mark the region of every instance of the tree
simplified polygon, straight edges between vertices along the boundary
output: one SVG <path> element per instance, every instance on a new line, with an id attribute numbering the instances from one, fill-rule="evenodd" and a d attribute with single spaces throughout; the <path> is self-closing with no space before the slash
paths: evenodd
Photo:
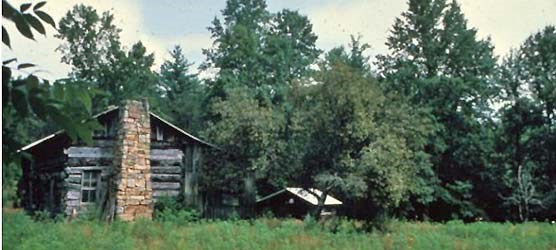
<path id="1" fill-rule="evenodd" d="M 499 81 L 500 94 L 498 98 L 504 105 L 500 110 L 496 151 L 499 155 L 496 164 L 497 171 L 495 175 L 504 176 L 499 182 L 505 184 L 496 191 L 504 203 L 516 208 L 519 220 L 523 221 L 531 217 L 542 218 L 549 218 L 556 202 L 555 184 L 553 180 L 556 176 L 551 163 L 556 158 L 554 151 L 556 147 L 554 143 L 555 137 L 553 126 L 553 118 L 549 110 L 554 105 L 551 101 L 549 92 L 552 84 L 550 80 L 555 69 L 551 62 L 554 56 L 550 49 L 552 45 L 549 41 L 554 34 L 554 29 L 549 26 L 542 31 L 530 36 L 519 49 L 511 52 L 509 56 L 505 58 L 501 67 Z"/>
<path id="2" fill-rule="evenodd" d="M 109 95 L 96 98 L 92 101 L 97 112 L 109 105 L 118 105 L 126 99 L 148 97 L 153 109 L 157 109 L 158 85 L 155 74 L 151 69 L 154 63 L 154 55 L 147 53 L 146 49 L 141 42 L 135 43 L 128 52 L 123 49 L 119 37 L 120 29 L 113 24 L 114 16 L 109 12 L 104 12 L 100 16 L 93 7 L 81 4 L 73 7 L 59 23 L 59 33 L 55 36 L 65 42 L 56 49 L 63 53 L 61 61 L 73 66 L 69 76 L 72 79 L 86 82 L 95 87 L 108 93 Z"/>
<path id="3" fill-rule="evenodd" d="M 234 183 L 243 180 L 243 184 L 236 184 L 236 189 L 231 191 L 243 194 L 242 205 L 248 210 L 253 207 L 256 192 L 254 184 L 256 174 L 261 174 L 265 172 L 272 161 L 276 161 L 275 144 L 280 124 L 279 119 L 270 107 L 259 106 L 258 101 L 244 88 L 230 89 L 227 99 L 217 98 L 211 105 L 211 111 L 221 118 L 216 122 L 209 121 L 205 133 L 212 142 L 220 146 L 224 156 L 232 163 L 234 171 L 230 171 L 230 165 L 225 169 L 211 169 L 218 178 L 212 178 L 221 183 Z M 249 211 L 243 216 L 253 216 Z M 205 185 L 215 187 L 212 182 Z"/>
<path id="4" fill-rule="evenodd" d="M 254 91 L 258 99 L 278 103 L 287 99 L 285 92 L 291 81 L 307 74 L 309 67 L 317 58 L 320 52 L 315 45 L 317 37 L 312 31 L 312 26 L 307 17 L 300 15 L 297 11 L 283 10 L 275 14 L 268 12 L 265 0 L 229 0 L 223 12 L 223 20 L 215 18 L 209 30 L 214 40 L 213 48 L 202 51 L 207 57 L 207 61 L 203 64 L 203 68 L 213 67 L 219 70 L 217 79 L 211 83 L 212 92 L 211 96 L 220 96 L 226 82 L 243 84 L 249 87 L 250 91 Z"/>
<path id="5" fill-rule="evenodd" d="M 64 41 L 57 49 L 63 54 L 61 61 L 72 66 L 72 71 L 70 77 L 81 79 L 85 81 L 96 81 L 100 72 L 102 71 L 102 66 L 115 61 L 117 57 L 124 53 L 121 49 L 121 43 L 118 35 L 122 31 L 113 24 L 114 16 L 108 12 L 104 12 L 100 16 L 93 7 L 80 4 L 75 6 L 59 21 L 59 33 L 54 36 Z"/>
<path id="6" fill-rule="evenodd" d="M 544 213 L 540 214 L 544 218 L 555 216 L 554 212 L 549 211 L 556 211 L 556 168 L 553 167 L 556 161 L 556 82 L 556 29 L 553 25 L 545 27 L 540 31 L 528 37 L 524 44 L 520 47 L 519 54 L 521 69 L 519 76 L 520 83 L 530 91 L 535 107 L 541 110 L 543 123 L 542 128 L 538 128 L 537 135 L 534 139 L 537 147 L 532 148 L 529 152 L 536 163 L 538 169 L 537 176 L 542 178 L 538 185 L 538 190 L 543 196 L 543 203 L 545 207 Z"/>
<path id="7" fill-rule="evenodd" d="M 162 64 L 160 72 L 160 79 L 162 90 L 162 98 L 166 99 L 163 106 L 163 110 L 172 117 L 173 122 L 180 127 L 195 133 L 201 130 L 202 122 L 202 103 L 204 99 L 204 87 L 201 83 L 196 74 L 190 73 L 190 68 L 192 65 L 185 57 L 180 46 L 176 46 L 170 52 L 171 60 L 167 60 Z"/>
<path id="8" fill-rule="evenodd" d="M 418 110 L 412 115 L 409 106 L 400 101 L 392 105 L 386 103 L 387 97 L 396 100 L 394 96 L 385 96 L 376 80 L 359 68 L 355 68 L 345 63 L 349 57 L 346 53 L 338 53 L 341 49 L 334 49 L 327 56 L 315 78 L 315 84 L 307 85 L 310 90 L 305 103 L 305 122 L 308 136 L 303 168 L 297 172 L 300 173 L 298 182 L 307 188 L 315 187 L 323 191 L 318 197 L 319 205 L 314 215 L 318 216 L 327 195 L 331 192 L 342 194 L 346 201 L 355 201 L 345 204 L 352 208 L 351 215 L 369 219 L 390 212 L 408 198 L 409 193 L 416 187 L 412 181 L 417 175 L 420 162 L 417 152 L 422 149 L 429 128 L 422 121 Z M 409 132 L 403 127 L 412 124 L 413 129 Z M 338 57 L 343 55 L 343 59 Z"/>
<path id="9" fill-rule="evenodd" d="M 229 0 L 222 12 L 222 19 L 215 18 L 209 30 L 214 40 L 212 48 L 203 51 L 207 58 L 206 62 L 202 65 L 202 69 L 213 68 L 219 70 L 214 80 L 207 81 L 207 93 L 206 106 L 222 107 L 222 105 L 213 106 L 212 103 L 229 102 L 229 94 L 242 90 L 248 98 L 256 100 L 257 109 L 267 110 L 274 119 L 274 125 L 260 128 L 260 133 L 272 135 L 273 143 L 268 146 L 260 155 L 270 154 L 273 158 L 268 158 L 255 172 L 256 182 L 259 187 L 263 186 L 264 191 L 283 187 L 288 181 L 290 174 L 301 163 L 300 143 L 295 142 L 300 118 L 295 108 L 292 89 L 296 88 L 298 79 L 307 76 L 310 72 L 309 67 L 316 59 L 320 52 L 315 46 L 316 37 L 308 18 L 295 11 L 283 10 L 277 13 L 270 13 L 264 0 Z M 232 130 L 242 130 L 243 125 L 233 121 L 240 118 L 231 115 L 223 116 L 217 108 L 210 108 L 207 113 L 206 118 L 212 126 L 219 127 L 221 123 L 238 125 Z M 244 145 L 249 148 L 261 148 L 266 145 Z M 262 143 L 258 140 L 251 140 L 250 143 Z M 236 143 L 231 140 L 225 143 Z"/>
<path id="10" fill-rule="evenodd" d="M 383 87 L 387 92 L 400 93 L 410 99 L 413 104 L 429 108 L 437 124 L 437 134 L 429 140 L 427 151 L 431 156 L 435 171 L 441 182 L 441 186 L 435 188 L 434 210 L 430 212 L 439 218 L 462 217 L 470 218 L 482 214 L 480 208 L 472 204 L 480 204 L 482 192 L 480 186 L 483 182 L 482 171 L 489 163 L 489 149 L 492 142 L 492 132 L 488 126 L 492 123 L 489 118 L 489 102 L 494 92 L 492 79 L 495 72 L 496 60 L 492 53 L 493 47 L 489 40 L 481 40 L 476 37 L 476 30 L 467 27 L 467 23 L 456 0 L 448 3 L 444 0 L 411 0 L 407 11 L 403 13 L 401 18 L 397 18 L 387 41 L 391 54 L 379 56 L 379 73 L 383 80 Z M 467 182 L 472 186 L 466 189 L 466 185 L 458 185 Z"/>
<path id="11" fill-rule="evenodd" d="M 541 206 L 543 205 L 539 194 L 536 189 L 536 183 L 539 180 L 535 180 L 531 174 L 530 169 L 522 167 L 524 165 L 519 165 L 515 174 L 515 176 L 507 176 L 508 179 L 506 179 L 507 185 L 512 187 L 512 193 L 507 197 L 502 197 L 506 202 L 513 206 L 516 206 L 518 209 L 519 220 L 523 222 L 529 220 L 531 212 L 531 207 L 534 205 Z"/>

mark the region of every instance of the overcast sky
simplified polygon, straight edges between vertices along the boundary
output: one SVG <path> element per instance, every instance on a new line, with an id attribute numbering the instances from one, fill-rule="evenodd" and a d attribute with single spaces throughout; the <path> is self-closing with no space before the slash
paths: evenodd
<path id="1" fill-rule="evenodd" d="M 225 0 L 206 0 L 202 1 L 186 0 L 181 1 L 161 0 L 143 0 L 139 1 L 123 0 L 86 0 L 82 1 L 50 0 L 44 8 L 57 22 L 74 4 L 81 3 L 93 6 L 100 12 L 108 10 L 114 13 L 117 26 L 122 29 L 121 38 L 123 45 L 128 48 L 137 41 L 142 41 L 148 50 L 155 53 L 157 71 L 162 62 L 169 57 L 168 50 L 177 44 L 182 46 L 188 59 L 197 65 L 205 59 L 200 50 L 211 46 L 210 33 L 206 30 L 211 21 L 225 7 Z M 326 0 L 322 1 L 312 0 L 267 0 L 270 11 L 275 12 L 285 8 L 296 10 L 309 17 L 313 25 L 314 32 L 318 35 L 317 46 L 325 50 L 348 43 L 350 34 L 361 34 L 363 41 L 368 43 L 373 47 L 367 52 L 372 56 L 388 52 L 384 44 L 395 17 L 407 8 L 406 0 Z M 495 54 L 503 56 L 512 48 L 516 48 L 532 33 L 538 31 L 547 25 L 556 25 L 556 0 L 459 0 L 469 26 L 477 28 L 480 38 L 490 36 L 495 47 Z M 38 35 L 36 41 L 27 40 L 17 33 L 14 25 L 6 24 L 10 32 L 13 50 L 2 45 L 2 60 L 16 56 L 20 63 L 27 62 L 37 63 L 44 72 L 37 73 L 42 77 L 51 80 L 67 76 L 70 67 L 60 62 L 61 55 L 54 51 L 61 42 L 53 37 L 55 30 L 49 29 L 46 37 Z M 25 0 L 23 1 L 9 1 L 18 6 L 21 2 L 39 2 Z"/>

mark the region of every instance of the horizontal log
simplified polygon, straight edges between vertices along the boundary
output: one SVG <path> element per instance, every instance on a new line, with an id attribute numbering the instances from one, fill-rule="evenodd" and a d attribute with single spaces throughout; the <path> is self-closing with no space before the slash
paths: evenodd
<path id="1" fill-rule="evenodd" d="M 163 182 L 180 182 L 182 178 L 181 179 L 181 175 L 177 174 L 151 174 L 151 180 L 154 182 L 158 182 L 156 181 Z"/>
<path id="2" fill-rule="evenodd" d="M 153 160 L 172 160 L 179 161 L 183 158 L 183 154 L 182 150 L 178 149 L 152 149 L 150 152 L 150 159 Z"/>
<path id="3" fill-rule="evenodd" d="M 107 172 L 113 167 L 109 166 L 76 166 L 72 167 L 67 167 L 65 168 L 65 172 L 71 175 L 76 174 L 80 174 L 84 171 L 93 170 L 98 170 L 103 172 Z"/>
<path id="4" fill-rule="evenodd" d="M 75 200 L 66 200 L 65 205 L 66 203 L 66 207 L 72 209 L 70 208 L 75 208 L 79 207 L 81 203 L 79 199 Z"/>
<path id="5" fill-rule="evenodd" d="M 113 162 L 112 158 L 83 158 L 69 157 L 65 165 L 70 167 L 75 166 L 112 166 Z"/>
<path id="6" fill-rule="evenodd" d="M 180 159 L 172 160 L 152 160 L 151 158 L 151 166 L 159 167 L 172 166 L 178 166 L 178 167 L 182 165 L 182 161 Z"/>
<path id="7" fill-rule="evenodd" d="M 81 197 L 81 192 L 79 191 L 75 191 L 71 190 L 66 193 L 66 199 L 69 200 L 79 200 Z"/>
<path id="8" fill-rule="evenodd" d="M 65 182 L 64 184 L 64 188 L 68 189 L 69 190 L 81 190 L 81 184 L 77 184 Z"/>
<path id="9" fill-rule="evenodd" d="M 159 166 L 151 166 L 151 173 L 156 174 L 181 174 L 182 170 L 180 167 L 170 166 L 163 167 Z"/>
<path id="10" fill-rule="evenodd" d="M 180 193 L 180 191 L 176 190 L 154 190 L 153 193 L 153 197 L 157 198 L 158 197 L 162 197 L 167 196 L 174 197 L 179 195 Z"/>
<path id="11" fill-rule="evenodd" d="M 181 186 L 182 185 L 178 182 L 153 182 L 152 185 L 153 190 L 179 190 Z"/>
<path id="12" fill-rule="evenodd" d="M 64 152 L 68 157 L 73 158 L 112 158 L 113 156 L 113 149 L 110 147 L 69 147 L 68 149 L 64 150 Z"/>
<path id="13" fill-rule="evenodd" d="M 71 175 L 64 180 L 69 183 L 81 184 L 82 178 L 82 176 L 77 174 L 73 174 Z"/>

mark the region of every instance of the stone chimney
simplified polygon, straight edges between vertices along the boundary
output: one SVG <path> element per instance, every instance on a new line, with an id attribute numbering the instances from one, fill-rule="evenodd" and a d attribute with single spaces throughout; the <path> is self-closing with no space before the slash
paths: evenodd
<path id="1" fill-rule="evenodd" d="M 153 210 L 152 187 L 150 173 L 150 142 L 151 138 L 150 119 L 148 102 L 146 100 L 142 102 L 136 101 L 127 101 L 120 109 L 118 129 L 114 151 L 114 183 L 117 188 L 115 200 L 115 217 L 128 221 L 139 217 L 152 218 Z"/>

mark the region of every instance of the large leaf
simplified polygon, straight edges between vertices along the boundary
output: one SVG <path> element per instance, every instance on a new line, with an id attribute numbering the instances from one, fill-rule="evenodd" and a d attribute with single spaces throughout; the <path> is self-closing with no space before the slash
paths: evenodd
<path id="1" fill-rule="evenodd" d="M 33 111 L 40 119 L 45 120 L 46 120 L 48 114 L 46 110 L 46 106 L 44 104 L 44 100 L 42 96 L 43 91 L 39 88 L 35 88 L 30 90 L 29 95 L 29 103 Z"/>
<path id="2" fill-rule="evenodd" d="M 2 69 L 2 91 L 3 103 L 3 107 L 6 107 L 8 103 L 9 99 L 9 81 L 11 77 L 11 69 L 3 66 Z"/>
<path id="3" fill-rule="evenodd" d="M 30 14 L 24 14 L 24 17 L 29 24 L 38 32 L 41 34 L 45 35 L 46 33 L 45 29 L 40 20 Z"/>
<path id="4" fill-rule="evenodd" d="M 2 66 L 2 82 L 3 86 L 5 84 L 7 85 L 11 77 L 11 69 L 8 67 Z"/>
<path id="5" fill-rule="evenodd" d="M 21 4 L 20 7 L 20 12 L 24 12 L 31 7 L 32 4 L 30 3 L 23 3 L 25 4 Z"/>
<path id="6" fill-rule="evenodd" d="M 2 15 L 3 17 L 8 19 L 13 20 L 13 17 L 19 12 L 14 8 L 6 1 L 2 1 Z"/>
<path id="7" fill-rule="evenodd" d="M 32 67 L 36 66 L 35 65 L 30 63 L 25 63 L 18 65 L 18 67 L 19 71 L 21 69 Z"/>
<path id="8" fill-rule="evenodd" d="M 17 58 L 13 58 L 3 61 L 3 65 L 6 65 L 11 63 L 12 62 L 17 61 Z"/>
<path id="9" fill-rule="evenodd" d="M 62 85 L 58 83 L 54 83 L 53 87 L 52 88 L 52 95 L 53 95 L 55 99 L 59 100 L 63 100 L 64 98 L 64 92 L 63 85 Z"/>
<path id="10" fill-rule="evenodd" d="M 56 27 L 55 21 L 52 18 L 51 16 L 44 12 L 39 10 L 38 10 L 34 13 L 41 19 L 52 26 L 53 28 L 57 28 Z"/>
<path id="11" fill-rule="evenodd" d="M 82 123 L 75 127 L 78 137 L 84 141 L 87 145 L 91 145 L 93 143 L 92 136 L 92 130 L 91 130 L 86 126 Z"/>
<path id="12" fill-rule="evenodd" d="M 2 28 L 2 42 L 10 48 L 11 48 L 10 39 L 8 34 L 5 28 L 4 27 L 3 25 Z"/>
<path id="13" fill-rule="evenodd" d="M 14 16 L 13 21 L 15 22 L 16 26 L 16 27 L 21 34 L 30 39 L 34 40 L 34 38 L 29 25 L 23 16 L 23 15 L 19 14 L 19 13 Z"/>
<path id="14" fill-rule="evenodd" d="M 29 75 L 26 79 L 26 84 L 28 89 L 30 90 L 35 89 L 39 87 L 39 81 L 37 77 L 33 75 Z"/>
<path id="15" fill-rule="evenodd" d="M 46 2 L 44 1 L 37 3 L 33 8 L 34 11 L 36 11 L 46 4 Z"/>
<path id="16" fill-rule="evenodd" d="M 25 117 L 28 113 L 27 96 L 24 88 L 12 88 L 11 94 L 12 98 L 12 102 L 15 108 L 19 114 L 23 117 Z"/>
<path id="17" fill-rule="evenodd" d="M 91 98 L 87 92 L 82 90 L 76 90 L 75 92 L 74 90 L 75 97 L 79 99 L 80 103 L 85 107 L 88 112 L 91 112 L 92 106 L 92 102 Z"/>

